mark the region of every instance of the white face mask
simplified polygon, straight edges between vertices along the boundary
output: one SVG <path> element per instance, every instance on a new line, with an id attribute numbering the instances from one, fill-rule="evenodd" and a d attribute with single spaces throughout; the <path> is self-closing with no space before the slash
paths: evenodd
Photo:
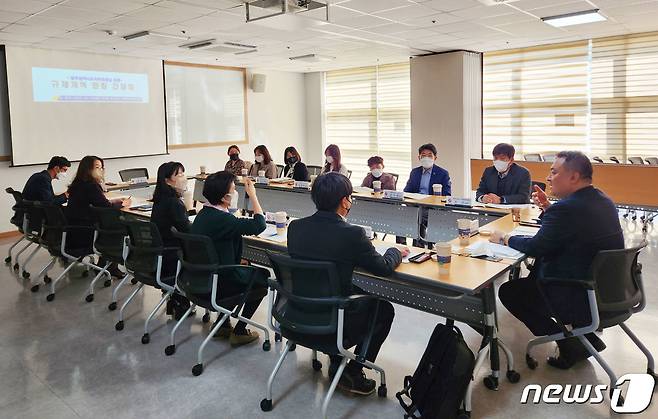
<path id="1" fill-rule="evenodd" d="M 62 181 L 60 180 L 65 180 L 67 177 L 67 173 L 65 172 L 58 172 L 56 175 L 56 179 Z"/>
<path id="2" fill-rule="evenodd" d="M 264 160 L 264 156 L 262 155 L 256 155 L 255 157 L 255 161 L 258 163 L 262 163 Z"/>
<path id="3" fill-rule="evenodd" d="M 229 206 L 229 208 L 237 208 L 238 202 L 239 194 L 237 190 L 234 191 L 226 195 L 225 198 L 228 202 Z"/>
<path id="4" fill-rule="evenodd" d="M 183 195 L 187 190 L 187 179 L 183 176 L 178 177 L 178 175 L 175 180 L 175 183 L 174 188 L 177 192 L 179 195 Z"/>
<path id="5" fill-rule="evenodd" d="M 103 182 L 104 181 L 103 170 L 99 168 L 95 168 L 92 173 L 93 177 L 99 182 Z"/>
<path id="6" fill-rule="evenodd" d="M 333 157 L 329 155 L 330 156 L 326 156 L 326 159 L 327 163 L 332 164 L 333 162 Z"/>
<path id="7" fill-rule="evenodd" d="M 494 166 L 499 173 L 503 173 L 507 170 L 509 166 L 509 162 L 504 161 L 500 160 L 494 160 L 493 165 L 494 163 Z"/>
<path id="8" fill-rule="evenodd" d="M 372 177 L 378 178 L 382 176 L 383 172 L 383 170 L 381 169 L 375 169 L 371 170 Z"/>
<path id="9" fill-rule="evenodd" d="M 429 157 L 423 157 L 420 159 L 420 163 L 423 168 L 428 169 L 432 167 L 434 163 L 434 159 L 433 159 Z"/>

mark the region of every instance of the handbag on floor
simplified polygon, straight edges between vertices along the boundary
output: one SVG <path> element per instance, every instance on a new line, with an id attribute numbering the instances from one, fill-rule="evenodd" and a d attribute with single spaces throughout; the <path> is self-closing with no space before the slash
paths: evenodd
<path id="1" fill-rule="evenodd" d="M 472 352 L 465 342 L 460 330 L 454 325 L 449 326 L 438 323 L 432 334 L 426 349 L 413 376 L 405 376 L 404 381 L 404 388 L 395 395 L 405 411 L 404 418 L 427 419 L 449 419 L 457 417 L 475 366 L 475 358 Z M 406 403 L 403 397 L 410 399 L 410 403 Z"/>

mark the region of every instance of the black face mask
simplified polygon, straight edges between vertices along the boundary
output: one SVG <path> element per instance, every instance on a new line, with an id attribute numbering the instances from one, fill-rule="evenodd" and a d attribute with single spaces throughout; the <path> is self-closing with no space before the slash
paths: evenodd
<path id="1" fill-rule="evenodd" d="M 297 158 L 295 157 L 290 157 L 287 159 L 287 163 L 290 165 L 292 165 L 296 163 L 297 162 Z"/>
<path id="2" fill-rule="evenodd" d="M 235 161 L 237 161 L 239 158 L 239 154 L 235 153 L 236 154 L 231 154 L 230 156 L 230 160 Z"/>

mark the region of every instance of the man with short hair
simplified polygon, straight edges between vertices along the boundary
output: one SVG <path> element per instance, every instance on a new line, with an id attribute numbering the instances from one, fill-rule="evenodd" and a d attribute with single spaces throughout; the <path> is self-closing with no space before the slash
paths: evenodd
<path id="1" fill-rule="evenodd" d="M 617 209 L 612 201 L 601 191 L 592 186 L 593 168 L 587 156 L 578 151 L 563 151 L 557 155 L 547 179 L 553 194 L 559 200 L 551 205 L 546 195 L 537 185 L 532 196 L 534 203 L 542 209 L 541 227 L 534 237 L 505 235 L 495 231 L 490 238 L 492 242 L 505 244 L 537 259 L 528 278 L 506 282 L 499 287 L 499 298 L 505 307 L 537 336 L 554 334 L 563 331 L 552 318 L 552 312 L 547 305 L 547 301 L 563 323 L 578 327 L 590 324 L 591 318 L 586 291 L 576 287 L 550 285 L 542 286 L 546 299 L 542 296 L 538 284 L 544 278 L 553 278 L 583 280 L 587 279 L 591 263 L 598 252 L 602 250 L 623 249 L 625 245 Z M 591 355 L 575 336 L 557 342 L 560 356 L 548 358 L 548 364 L 556 368 L 567 369 Z M 598 351 L 604 350 L 605 344 L 591 332 L 586 337 Z"/>
<path id="2" fill-rule="evenodd" d="M 317 178 L 314 182 L 311 195 L 317 209 L 316 213 L 311 216 L 293 221 L 289 225 L 287 237 L 288 252 L 291 257 L 299 259 L 334 262 L 341 282 L 341 294 L 346 297 L 355 294 L 366 294 L 352 284 L 353 271 L 357 266 L 375 275 L 389 277 L 409 252 L 406 248 L 401 251 L 393 247 L 389 248 L 383 256 L 379 254 L 367 237 L 362 227 L 349 224 L 346 219 L 352 205 L 352 185 L 348 178 L 337 172 L 329 172 Z M 392 303 L 381 301 L 373 334 L 365 355 L 365 359 L 373 363 L 390 330 L 394 315 Z M 375 382 L 365 376 L 362 364 L 351 360 L 338 383 L 339 388 L 360 395 L 369 395 L 375 391 Z M 367 331 L 369 314 L 374 308 L 374 302 L 369 301 L 358 308 L 347 311 L 345 322 L 345 334 L 352 337 L 364 335 Z M 341 355 L 331 355 L 330 376 L 334 376 L 341 361 Z M 363 349 L 357 346 L 357 354 Z"/>
<path id="3" fill-rule="evenodd" d="M 516 164 L 514 160 L 515 149 L 512 144 L 500 143 L 495 146 L 492 152 L 494 160 L 493 166 L 486 168 L 483 173 L 476 194 L 477 201 L 487 204 L 524 204 L 530 202 L 531 177 L 529 171 L 525 168 Z"/>
<path id="4" fill-rule="evenodd" d="M 52 183 L 54 179 L 62 180 L 66 177 L 68 169 L 72 166 L 67 158 L 60 156 L 53 156 L 48 164 L 47 169 L 36 173 L 30 176 L 23 189 L 23 199 L 33 201 L 51 202 L 58 205 L 66 202 L 68 197 L 67 192 L 57 195 L 54 194 Z"/>

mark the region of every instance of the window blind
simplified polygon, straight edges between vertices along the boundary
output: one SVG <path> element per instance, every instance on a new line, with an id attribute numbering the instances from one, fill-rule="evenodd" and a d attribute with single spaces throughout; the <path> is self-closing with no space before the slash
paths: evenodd
<path id="1" fill-rule="evenodd" d="M 351 181 L 359 186 L 369 170 L 367 164 L 368 158 L 375 155 L 383 156 L 386 172 L 400 175 L 397 185 L 399 190 L 403 188 L 409 173 L 411 165 L 410 145 L 411 141 L 410 124 L 410 71 L 409 63 L 387 65 L 331 71 L 325 73 L 325 131 L 327 144 L 337 144 L 341 150 L 343 162 L 352 173 Z"/>

